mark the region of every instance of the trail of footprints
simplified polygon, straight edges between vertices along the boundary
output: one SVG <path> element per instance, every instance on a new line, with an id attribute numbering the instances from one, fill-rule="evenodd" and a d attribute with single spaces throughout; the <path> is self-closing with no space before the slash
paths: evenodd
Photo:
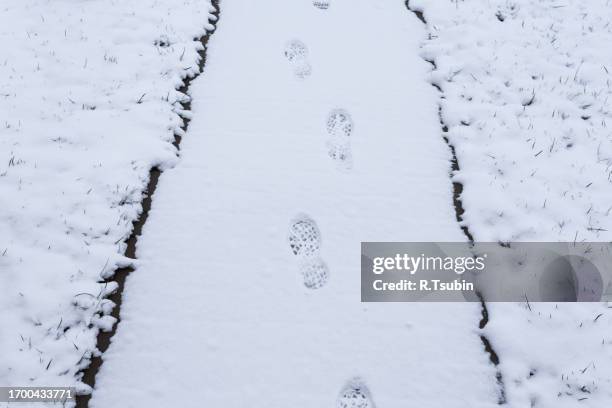
<path id="1" fill-rule="evenodd" d="M 343 109 L 334 109 L 328 115 L 326 123 L 326 128 L 328 135 L 327 145 L 328 155 L 333 161 L 339 170 L 350 170 L 352 166 L 351 137 L 354 125 L 350 114 Z M 306 45 L 299 40 L 293 40 L 285 45 L 284 55 L 292 67 L 295 75 L 300 79 L 304 79 L 310 76 L 312 71 L 311 65 L 308 61 L 308 49 Z"/>
<path id="2" fill-rule="evenodd" d="M 306 214 L 299 214 L 290 222 L 288 240 L 291 251 L 297 257 L 299 269 L 305 287 L 312 290 L 319 289 L 326 285 L 329 278 L 329 269 L 320 255 L 322 240 L 320 231 L 315 221 Z M 339 170 L 350 170 L 352 167 L 351 136 L 354 126 L 351 115 L 343 109 L 334 109 L 328 114 L 326 122 L 326 129 L 328 136 L 326 144 L 328 155 Z M 370 392 L 361 378 L 353 378 L 345 384 L 336 400 L 336 408 L 375 408 Z M 302 80 L 310 76 L 313 71 L 308 59 L 308 48 L 301 40 L 292 40 L 285 45 L 284 54 L 291 66 L 296 77 Z M 313 5 L 322 10 L 328 9 L 330 5 L 330 0 L 314 0 Z"/>

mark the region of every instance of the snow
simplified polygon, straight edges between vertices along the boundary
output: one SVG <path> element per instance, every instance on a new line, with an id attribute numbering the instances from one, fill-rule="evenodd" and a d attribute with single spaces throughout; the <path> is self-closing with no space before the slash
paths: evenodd
<path id="1" fill-rule="evenodd" d="M 87 392 L 87 386 L 79 382 L 79 371 L 87 366 L 99 330 L 108 330 L 113 323 L 110 301 L 104 299 L 115 287 L 114 283 L 100 283 L 118 267 L 132 262 L 122 255 L 134 221 L 140 210 L 140 202 L 151 166 L 169 167 L 177 161 L 173 134 L 182 123 L 174 103 L 184 97 L 175 91 L 184 76 L 195 73 L 198 43 L 192 39 L 203 34 L 208 17 L 209 2 L 190 0 L 119 2 L 97 0 L 85 2 L 65 1 L 22 0 L 3 2 L 0 12 L 0 41 L 4 44 L 0 59 L 0 110 L 3 116 L 0 131 L 0 285 L 2 292 L 0 299 L 0 385 L 35 386 L 70 385 Z"/>
<path id="2" fill-rule="evenodd" d="M 607 241 L 611 238 L 612 137 L 607 125 L 612 113 L 610 105 L 612 54 L 605 52 L 612 40 L 612 6 L 608 0 L 530 1 L 526 0 L 460 1 L 438 1 L 410 0 L 410 6 L 423 12 L 431 35 L 421 51 L 423 57 L 434 62 L 437 68 L 428 79 L 442 90 L 441 113 L 461 168 L 453 177 L 465 186 L 461 198 L 465 210 L 464 221 L 477 241 Z M 510 406 L 554 407 L 609 406 L 612 399 L 611 329 L 610 310 L 600 304 L 495 304 L 488 304 L 491 320 L 485 331 L 500 357 L 500 365 Z"/>
<path id="3" fill-rule="evenodd" d="M 423 46 L 422 55 L 437 65 L 429 80 L 440 87 L 444 95 L 441 105 L 443 122 L 449 127 L 448 138 L 455 147 L 461 170 L 454 178 L 464 184 L 462 199 L 465 210 L 464 220 L 478 241 L 599 241 L 610 239 L 612 227 L 610 192 L 612 180 L 612 139 L 606 124 L 611 115 L 612 78 L 608 71 L 612 65 L 612 54 L 605 52 L 612 38 L 612 8 L 607 0 L 583 1 L 569 0 L 562 3 L 552 0 L 534 2 L 526 0 L 464 1 L 436 1 L 412 0 L 410 6 L 422 9 L 430 27 L 431 39 Z"/>
<path id="4" fill-rule="evenodd" d="M 599 304 L 556 304 L 544 303 L 516 304 L 494 303 L 488 305 L 492 317 L 485 331 L 500 356 L 500 368 L 505 380 L 507 397 L 513 407 L 529 406 L 544 407 L 575 407 L 579 404 L 586 407 L 607 407 L 612 399 L 612 336 L 612 315 L 611 310 Z"/>
<path id="5" fill-rule="evenodd" d="M 612 7 L 610 0 L 409 0 L 411 9 L 422 11 L 426 26 L 398 0 L 223 1 L 220 26 L 211 41 L 204 74 L 191 84 L 192 111 L 185 112 L 179 103 L 190 99 L 176 90 L 198 72 L 199 37 L 212 28 L 210 0 L 73 1 L 65 0 L 7 0 L 0 8 L 0 207 L 0 386 L 75 386 L 81 394 L 91 392 L 80 376 L 96 353 L 96 335 L 115 326 L 109 295 L 118 289 L 111 276 L 118 267 L 135 266 L 124 288 L 121 320 L 98 376 L 90 407 L 288 407 L 389 408 L 411 406 L 493 407 L 500 397 L 499 370 L 508 407 L 605 407 L 612 401 L 612 314 L 605 304 L 488 303 L 489 322 L 479 330 L 480 304 L 360 304 L 359 254 L 361 241 L 466 241 L 465 226 L 477 241 L 610 241 L 611 233 L 612 134 L 610 130 Z M 164 170 L 134 260 L 123 256 L 153 166 Z M 456 223 L 452 182 L 462 183 L 462 223 Z M 479 336 L 489 340 L 500 360 L 493 366 Z M 451 173 L 451 152 L 443 137 L 455 151 L 460 169 Z M 173 145 L 175 134 L 183 137 L 180 154 Z M 186 134 L 181 117 L 193 119 Z"/>
<path id="6" fill-rule="evenodd" d="M 284 407 L 343 406 L 343 395 L 353 395 L 358 387 L 370 402 L 356 406 L 405 407 L 407 400 L 421 407 L 493 407 L 499 399 L 494 370 L 479 338 L 480 304 L 360 304 L 360 240 L 466 240 L 455 220 L 450 179 L 450 153 L 439 133 L 435 90 L 425 81 L 429 67 L 417 54 L 425 29 L 400 1 L 392 6 L 368 1 L 335 1 L 324 13 L 308 2 L 298 4 L 280 0 L 223 2 L 218 28 L 210 41 L 204 74 L 192 84 L 193 120 L 181 145 L 182 161 L 162 174 L 138 248 L 138 268 L 126 281 L 121 323 L 104 360 L 89 407 Z M 285 56 L 286 43 L 296 39 L 307 46 L 311 75 L 301 79 Z M 321 272 L 320 265 L 327 265 L 327 281 L 311 286 L 301 272 L 304 262 Z M 349 169 L 338 163 L 348 149 L 353 162 Z"/>

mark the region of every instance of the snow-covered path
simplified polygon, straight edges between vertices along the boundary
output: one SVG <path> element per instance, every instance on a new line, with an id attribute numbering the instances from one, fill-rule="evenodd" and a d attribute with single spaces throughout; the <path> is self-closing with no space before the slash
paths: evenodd
<path id="1" fill-rule="evenodd" d="M 89 407 L 193 407 L 222 408 L 331 407 L 346 382 L 360 376 L 378 407 L 487 407 L 497 405 L 495 372 L 477 334 L 481 308 L 476 304 L 360 304 L 360 241 L 465 241 L 452 209 L 449 152 L 440 135 L 435 91 L 425 80 L 429 67 L 419 56 L 418 47 L 425 33 L 422 24 L 398 1 L 395 6 L 372 0 L 334 0 L 329 10 L 319 10 L 307 1 L 270 0 L 253 2 L 247 0 L 222 2 L 219 27 L 210 42 L 205 72 L 192 85 L 194 119 L 181 145 L 182 162 L 162 175 L 138 249 L 139 267 L 127 280 L 119 329 L 105 357 Z M 320 257 L 306 261 L 293 253 L 288 240 L 292 230 L 305 228 L 320 238 Z M 307 289 L 302 273 L 306 267 L 329 276 L 319 289 Z"/>

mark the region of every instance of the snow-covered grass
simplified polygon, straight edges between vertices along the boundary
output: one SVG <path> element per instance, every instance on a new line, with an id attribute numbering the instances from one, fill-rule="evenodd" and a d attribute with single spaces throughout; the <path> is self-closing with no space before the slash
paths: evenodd
<path id="1" fill-rule="evenodd" d="M 422 43 L 421 56 L 436 65 L 432 73 L 417 55 L 424 27 L 397 2 L 364 0 L 244 2 L 227 1 L 227 19 L 212 56 L 210 76 L 197 83 L 195 108 L 199 108 L 181 165 L 164 176 L 139 253 L 143 257 L 128 290 L 124 320 L 103 367 L 92 406 L 116 406 L 146 395 L 152 406 L 200 404 L 190 391 L 205 389 L 204 401 L 221 406 L 332 406 L 335 395 L 352 376 L 362 376 L 381 408 L 416 403 L 420 406 L 492 406 L 496 402 L 494 373 L 478 337 L 479 305 L 359 305 L 358 270 L 359 240 L 463 240 L 452 210 L 449 153 L 440 136 L 436 102 L 461 169 L 452 176 L 463 185 L 463 221 L 477 241 L 601 241 L 611 239 L 612 131 L 608 130 L 612 89 L 612 0 L 410 0 L 411 8 L 423 11 L 430 36 Z M 210 0 L 7 0 L 0 5 L 0 323 L 0 386 L 68 385 L 89 392 L 78 376 L 96 350 L 96 334 L 114 325 L 108 296 L 117 286 L 106 281 L 117 267 L 133 263 L 123 255 L 152 167 L 169 168 L 177 163 L 174 134 L 182 135 L 179 103 L 187 98 L 175 89 L 197 71 L 198 38 L 209 28 Z M 526 304 L 489 304 L 490 320 L 484 331 L 498 355 L 509 407 L 605 407 L 612 401 L 612 310 L 600 305 Z M 292 220 L 304 210 L 321 240 L 306 266 L 292 255 L 285 236 Z M 170 376 L 180 395 L 159 394 Z M 170 281 L 168 271 L 178 268 L 183 273 Z M 167 330 L 150 334 L 163 323 Z"/>
<path id="2" fill-rule="evenodd" d="M 114 319 L 108 315 L 113 305 L 103 297 L 115 289 L 115 285 L 102 283 L 118 266 L 131 262 L 122 255 L 134 221 L 141 209 L 140 202 L 151 166 L 168 167 L 176 163 L 177 151 L 171 143 L 182 122 L 177 102 L 186 97 L 175 90 L 186 76 L 197 72 L 197 51 L 201 44 L 193 39 L 205 34 L 210 10 L 208 0 L 146 0 L 135 2 L 99 0 L 85 2 L 66 0 L 18 0 L 3 2 L 0 9 L 0 110 L 2 114 L 0 132 L 0 338 L 0 384 L 20 386 L 49 385 L 75 385 L 83 392 L 88 388 L 78 381 L 78 372 L 88 364 L 88 358 L 94 350 L 98 329 L 110 329 Z"/>
<path id="3" fill-rule="evenodd" d="M 423 11 L 431 35 L 422 48 L 422 56 L 436 65 L 430 79 L 441 91 L 441 117 L 448 129 L 448 139 L 455 148 L 461 169 L 453 178 L 463 184 L 464 222 L 478 241 L 605 241 L 610 239 L 612 224 L 612 130 L 608 128 L 612 113 L 612 53 L 608 52 L 612 39 L 612 2 L 605 0 L 580 1 L 478 0 L 410 0 L 410 7 Z M 522 304 L 490 304 L 491 319 L 485 331 L 499 355 L 509 405 L 513 407 L 574 407 L 578 405 L 596 407 L 608 406 L 612 400 L 612 345 L 610 311 L 604 305 Z"/>
<path id="4" fill-rule="evenodd" d="M 500 368 L 504 378 L 506 393 L 510 407 L 544 407 L 573 408 L 579 406 L 598 408 L 610 406 L 612 399 L 612 309 L 608 309 L 599 304 L 574 304 L 532 303 L 526 304 L 497 303 L 489 304 L 490 318 L 486 331 L 500 358 Z"/>
<path id="5" fill-rule="evenodd" d="M 423 49 L 423 57 L 436 63 L 437 67 L 430 80 L 442 90 L 441 115 L 449 129 L 448 138 L 455 147 L 461 170 L 454 178 L 464 184 L 462 199 L 465 209 L 464 220 L 478 241 L 574 241 L 597 241 L 610 239 L 612 227 L 610 193 L 612 186 L 612 130 L 607 127 L 612 115 L 612 53 L 606 52 L 612 41 L 612 5 L 609 0 L 569 1 L 546 0 L 540 1 L 516 0 L 467 1 L 445 0 L 436 1 L 412 0 L 410 6 L 423 10 L 431 35 Z"/>

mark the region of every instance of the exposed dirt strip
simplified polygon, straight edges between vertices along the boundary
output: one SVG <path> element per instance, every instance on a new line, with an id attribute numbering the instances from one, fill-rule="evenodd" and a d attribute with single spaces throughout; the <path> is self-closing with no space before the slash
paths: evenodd
<path id="1" fill-rule="evenodd" d="M 462 225 L 464 210 L 461 199 L 461 195 L 463 191 L 463 184 L 455 180 L 451 180 L 453 185 L 453 202 L 457 221 L 460 225 L 463 232 L 470 242 L 474 243 L 474 238 L 467 225 Z M 451 155 L 451 176 L 460 170 L 459 164 L 454 146 L 446 135 L 448 132 L 448 126 L 444 123 L 441 109 L 443 108 L 439 105 L 439 119 L 443 135 L 443 139 L 449 148 Z M 492 364 L 498 367 L 500 362 L 499 356 L 493 347 L 490 341 L 485 334 L 481 334 L 480 338 Z M 496 374 L 496 380 L 499 387 L 499 394 L 498 403 L 501 405 L 506 403 L 505 388 L 502 375 L 498 368 Z M 482 317 L 479 323 L 479 327 L 481 330 L 485 328 L 489 320 L 489 313 L 484 298 L 479 294 L 482 310 Z M 427 26 L 427 21 L 421 11 L 410 8 L 410 0 L 406 0 L 405 4 L 408 10 L 416 15 L 417 18 Z M 435 61 L 429 60 L 425 60 L 432 65 L 434 70 L 438 68 Z M 433 83 L 432 85 L 442 94 L 442 89 Z"/>
<path id="2" fill-rule="evenodd" d="M 498 355 L 486 335 L 482 334 L 481 333 L 480 338 L 484 346 L 485 350 L 489 355 L 490 360 L 496 367 L 499 366 L 500 360 Z M 496 373 L 496 377 L 497 383 L 499 387 L 499 396 L 498 401 L 499 405 L 506 404 L 506 396 L 504 383 L 502 375 L 498 368 Z M 479 294 L 482 310 L 482 319 L 480 320 L 479 327 L 481 330 L 485 328 L 488 323 L 489 319 L 489 312 L 483 297 Z"/>
<path id="3" fill-rule="evenodd" d="M 152 198 L 155 192 L 162 171 L 155 167 L 150 170 L 148 185 L 143 195 L 142 212 L 139 218 L 133 222 L 132 233 L 126 241 L 127 247 L 125 256 L 132 259 L 136 259 L 136 244 L 148 217 L 152 202 Z M 131 267 L 124 267 L 116 270 L 115 274 L 107 280 L 116 282 L 118 286 L 116 291 L 108 297 L 115 305 L 110 315 L 118 320 L 110 331 L 100 331 L 97 338 L 97 347 L 101 354 L 107 350 L 115 333 L 121 318 L 122 296 L 127 276 L 135 270 Z M 199 52 L 198 74 L 185 79 L 178 91 L 189 96 L 190 87 L 194 79 L 202 73 L 206 64 L 207 46 L 209 39 L 216 30 L 220 12 L 219 4 L 221 0 L 210 0 L 215 9 L 212 13 L 214 19 L 208 22 L 215 28 L 196 40 L 202 44 L 203 48 Z M 95 387 L 96 377 L 103 363 L 101 355 L 92 357 L 89 367 L 83 371 L 83 382 L 93 388 Z M 92 395 L 82 395 L 76 397 L 76 408 L 87 408 Z M 191 97 L 180 103 L 182 111 L 191 111 Z M 181 128 L 184 134 L 189 126 L 190 116 L 185 116 Z M 175 133 L 174 146 L 179 150 L 182 137 Z"/>
<path id="4" fill-rule="evenodd" d="M 458 172 L 460 168 L 455 149 L 446 135 L 443 135 L 443 139 L 447 145 L 451 153 L 451 179 L 453 186 L 453 203 L 454 205 L 456 218 L 464 234 L 470 242 L 474 242 L 473 234 L 470 231 L 467 225 L 461 225 L 463 221 L 463 215 L 465 211 L 461 199 L 461 195 L 463 191 L 463 184 L 457 181 L 452 179 L 453 173 Z M 405 4 L 408 10 L 416 15 L 416 17 L 427 26 L 427 22 L 422 12 L 411 8 L 409 4 L 410 0 L 406 0 Z M 439 120 L 444 134 L 448 133 L 448 126 L 444 123 L 441 111 L 441 106 L 439 106 Z M 433 66 L 434 70 L 437 68 L 435 61 L 429 60 L 425 60 Z M 443 92 L 436 84 L 431 84 L 441 93 Z"/>

